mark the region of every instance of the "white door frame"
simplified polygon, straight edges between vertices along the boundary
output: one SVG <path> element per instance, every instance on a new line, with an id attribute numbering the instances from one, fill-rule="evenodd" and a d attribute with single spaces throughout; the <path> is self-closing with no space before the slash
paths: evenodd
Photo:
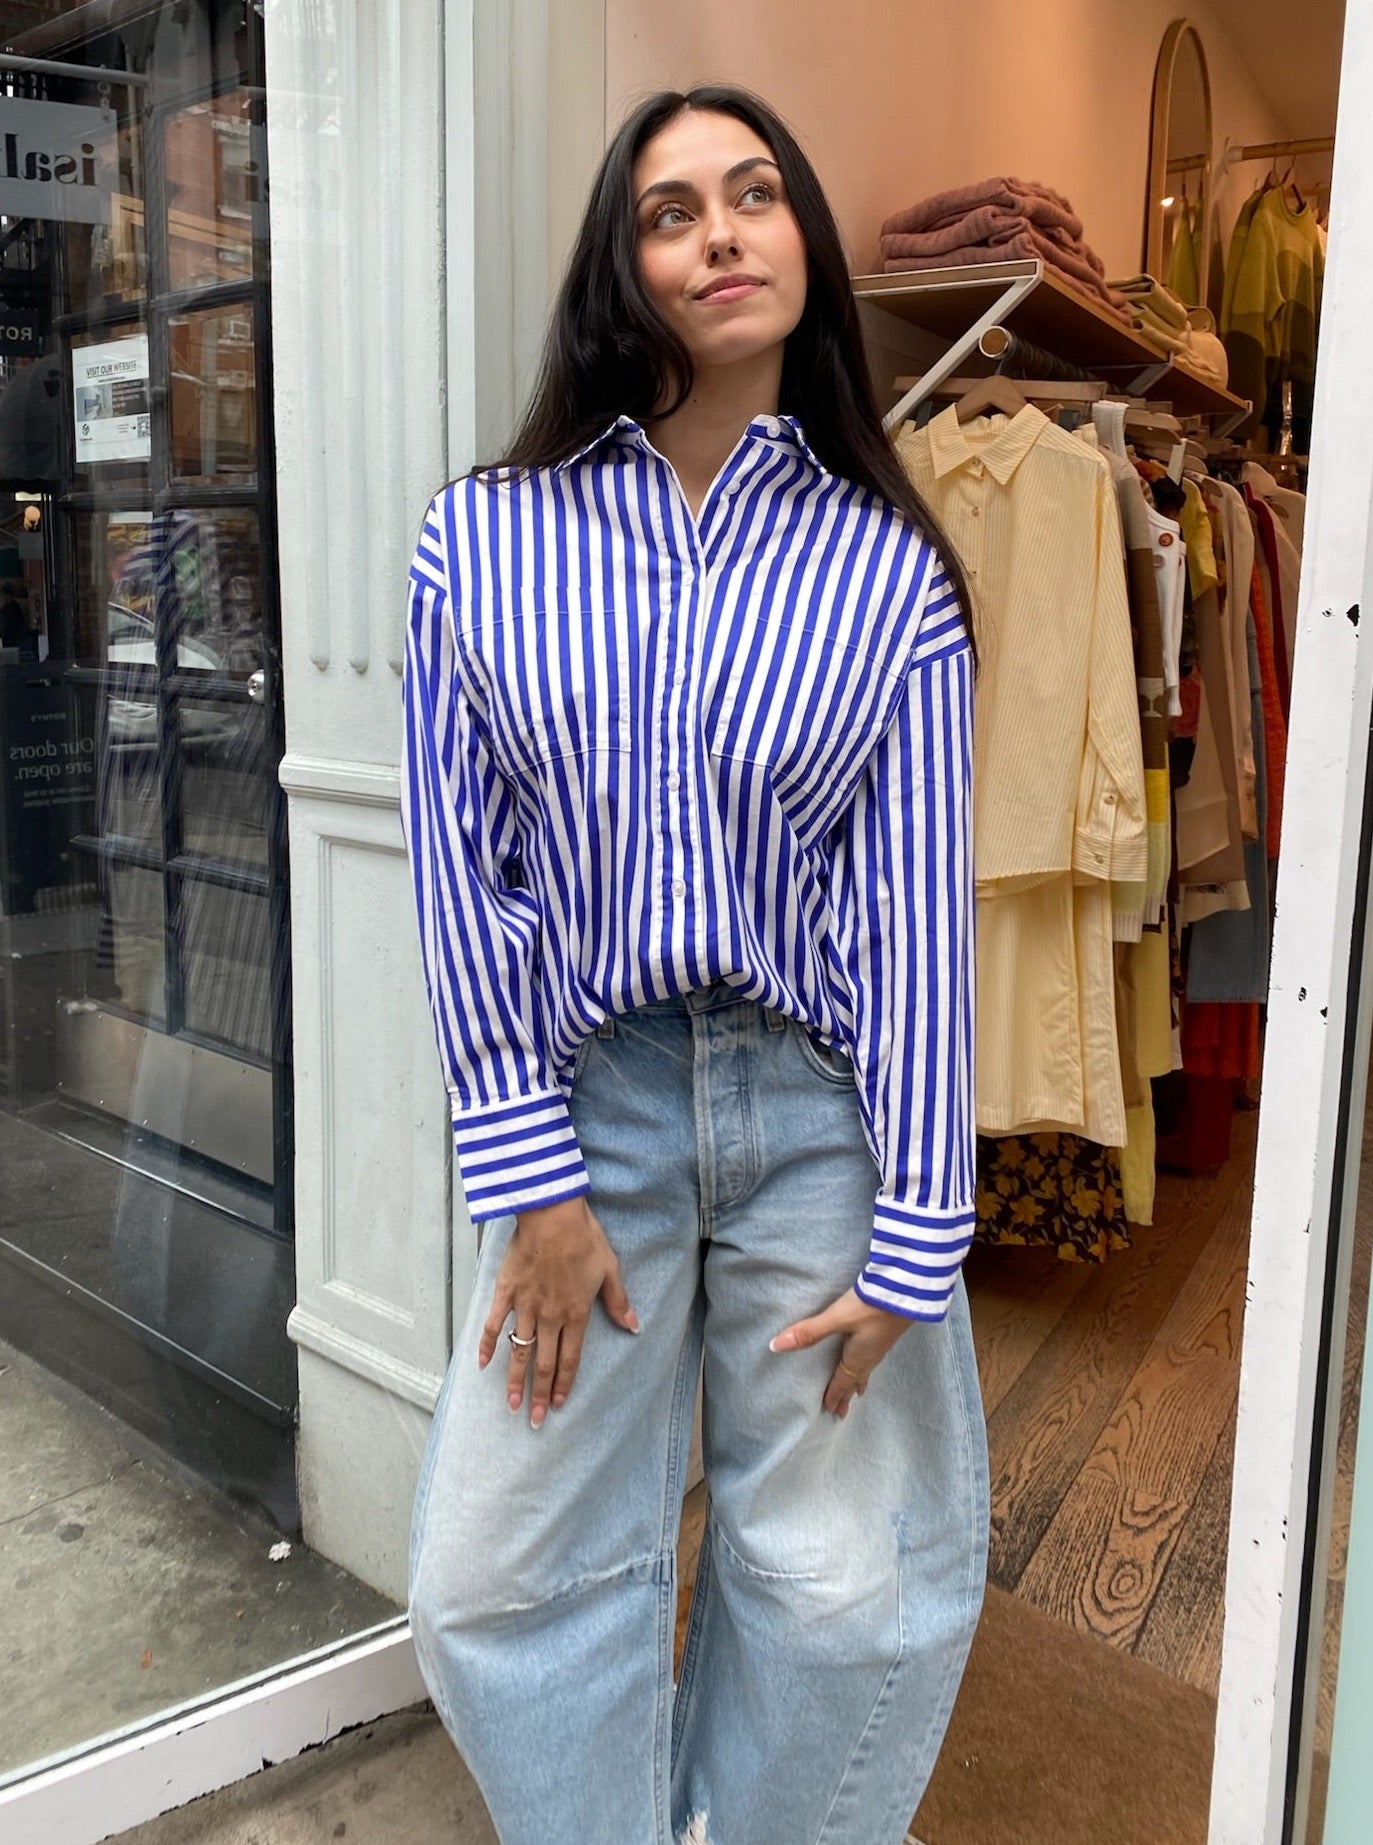
<path id="1" fill-rule="evenodd" d="M 1260 1118 L 1229 1541 L 1223 1651 L 1210 1818 L 1209 1845 L 1280 1845 L 1295 1678 L 1306 1666 L 1299 1654 L 1312 1455 L 1332 1206 L 1346 1179 L 1336 1168 L 1352 962 L 1364 945 L 1354 941 L 1356 881 L 1373 692 L 1373 563 L 1368 546 L 1373 493 L 1373 343 L 1367 332 L 1373 276 L 1373 111 L 1373 0 L 1348 0 L 1305 536 Z M 1363 1090 L 1357 1069 L 1345 1103 L 1353 1111 Z"/>

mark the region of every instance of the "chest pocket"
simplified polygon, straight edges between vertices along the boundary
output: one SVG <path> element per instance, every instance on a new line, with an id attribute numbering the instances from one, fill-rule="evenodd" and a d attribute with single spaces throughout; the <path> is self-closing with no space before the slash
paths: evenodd
<path id="1" fill-rule="evenodd" d="M 852 801 L 867 766 L 903 694 L 904 680 L 860 646 L 832 638 L 821 629 L 778 623 L 735 651 L 708 725 L 710 753 L 725 767 L 731 761 L 752 763 L 764 771 L 790 828 L 803 847 L 815 845 Z"/>
<path id="2" fill-rule="evenodd" d="M 545 780 L 554 764 L 630 748 L 631 721 L 629 660 L 625 638 L 615 632 L 608 617 L 566 603 L 509 610 L 458 635 L 458 646 L 485 715 L 497 764 L 508 775 Z"/>

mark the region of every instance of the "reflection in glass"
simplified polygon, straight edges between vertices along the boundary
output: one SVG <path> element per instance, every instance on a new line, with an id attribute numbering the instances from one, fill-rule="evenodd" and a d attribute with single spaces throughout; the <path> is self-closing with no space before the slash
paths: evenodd
<path id="1" fill-rule="evenodd" d="M 183 480 L 252 481 L 255 475 L 257 443 L 254 334 L 251 308 L 247 304 L 180 315 L 170 320 L 172 471 Z"/>
<path id="2" fill-rule="evenodd" d="M 247 689 L 237 703 L 185 696 L 181 702 L 182 849 L 218 859 L 267 869 L 273 798 L 265 712 Z"/>
<path id="3" fill-rule="evenodd" d="M 270 1058 L 271 1036 L 269 1015 L 271 922 L 267 896 L 187 879 L 183 886 L 182 907 L 187 975 L 187 1028 L 262 1060 Z"/>
<path id="4" fill-rule="evenodd" d="M 194 104 L 172 115 L 166 125 L 169 278 L 172 288 L 181 289 L 252 279 L 254 234 L 265 235 L 264 207 L 248 90 L 240 88 Z"/>

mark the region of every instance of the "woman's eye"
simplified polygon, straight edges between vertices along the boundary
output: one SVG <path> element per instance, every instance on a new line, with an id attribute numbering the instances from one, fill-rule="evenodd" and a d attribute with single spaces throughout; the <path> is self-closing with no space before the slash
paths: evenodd
<path id="1" fill-rule="evenodd" d="M 655 212 L 649 223 L 649 229 L 659 228 L 663 223 L 666 214 L 673 213 L 681 213 L 683 208 L 677 205 L 665 205 Z"/>
<path id="2" fill-rule="evenodd" d="M 773 187 L 766 182 L 758 181 L 750 184 L 745 190 L 743 196 L 747 197 L 750 192 L 761 192 L 767 200 L 775 196 Z"/>

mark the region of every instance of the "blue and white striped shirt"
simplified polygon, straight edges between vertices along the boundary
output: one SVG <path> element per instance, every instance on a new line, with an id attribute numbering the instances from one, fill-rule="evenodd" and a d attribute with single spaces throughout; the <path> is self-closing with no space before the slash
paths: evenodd
<path id="1" fill-rule="evenodd" d="M 866 1302 L 921 1320 L 943 1319 L 974 1226 L 973 927 L 971 816 L 972 660 L 956 597 L 934 549 L 880 496 L 823 468 L 794 416 L 755 416 L 692 515 L 676 473 L 634 418 L 622 415 L 568 460 L 496 481 L 465 476 L 430 502 L 412 565 L 406 668 L 402 817 L 413 870 L 424 968 L 452 1110 L 457 1159 L 471 1217 L 479 1220 L 569 1198 L 591 1190 L 567 1105 L 577 1046 L 608 1016 L 723 979 L 852 1056 L 865 1135 L 876 1164 L 872 1247 L 854 1286 Z"/>

